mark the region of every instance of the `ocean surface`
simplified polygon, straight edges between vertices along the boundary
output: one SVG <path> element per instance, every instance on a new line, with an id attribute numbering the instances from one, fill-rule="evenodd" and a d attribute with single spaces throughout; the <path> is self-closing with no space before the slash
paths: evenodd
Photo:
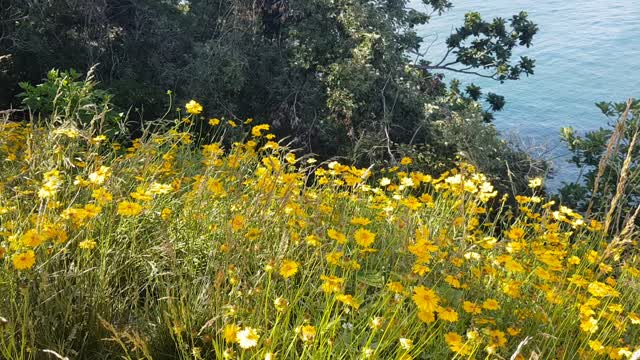
<path id="1" fill-rule="evenodd" d="M 579 172 L 567 160 L 569 152 L 560 142 L 559 131 L 561 127 L 571 126 L 579 133 L 608 126 L 608 120 L 594 104 L 600 101 L 610 101 L 621 102 L 630 97 L 640 98 L 640 0 L 610 0 L 606 1 L 586 0 L 452 0 L 454 8 L 441 16 L 434 15 L 430 22 L 419 29 L 420 35 L 424 37 L 424 49 L 428 48 L 427 59 L 438 62 L 446 48 L 445 41 L 448 35 L 464 22 L 464 13 L 477 10 L 485 20 L 497 17 L 508 18 L 522 10 L 528 12 L 530 19 L 540 27 L 531 48 L 518 51 L 513 55 L 526 55 L 536 60 L 535 74 L 528 78 L 500 83 L 492 80 L 451 73 L 446 74 L 448 78 L 457 78 L 466 83 L 473 82 L 483 87 L 483 92 L 491 91 L 506 96 L 506 108 L 497 114 L 494 123 L 505 138 L 515 140 L 531 152 L 553 160 L 554 176 L 546 182 L 549 188 L 557 189 L 562 183 L 575 180 Z M 411 6 L 417 9 L 425 9 L 420 0 L 411 0 Z"/>

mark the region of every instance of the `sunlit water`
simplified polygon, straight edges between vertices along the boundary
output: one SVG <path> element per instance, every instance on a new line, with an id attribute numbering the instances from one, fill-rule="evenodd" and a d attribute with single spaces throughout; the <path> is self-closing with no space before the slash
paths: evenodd
<path id="1" fill-rule="evenodd" d="M 463 23 L 464 13 L 477 10 L 485 18 L 502 17 L 507 19 L 522 10 L 527 11 L 530 17 L 540 28 L 532 47 L 516 53 L 536 59 L 535 74 L 528 78 L 503 83 L 455 74 L 447 74 L 449 78 L 454 77 L 483 86 L 485 91 L 492 91 L 505 96 L 507 104 L 504 110 L 496 115 L 495 124 L 507 139 L 515 137 L 533 152 L 543 153 L 554 160 L 555 176 L 547 184 L 554 190 L 564 181 L 573 181 L 578 173 L 566 160 L 568 152 L 559 141 L 559 129 L 564 126 L 570 126 L 581 132 L 607 126 L 607 120 L 593 104 L 599 101 L 623 101 L 629 97 L 640 97 L 640 0 L 612 0 L 606 1 L 584 0 L 489 0 L 485 1 L 453 0 L 454 8 L 442 16 L 434 16 L 430 23 L 420 28 L 419 32 L 425 39 L 425 45 L 433 44 L 429 50 L 428 59 L 439 60 L 444 52 L 446 36 Z M 420 0 L 412 0 L 412 7 L 423 8 Z"/>

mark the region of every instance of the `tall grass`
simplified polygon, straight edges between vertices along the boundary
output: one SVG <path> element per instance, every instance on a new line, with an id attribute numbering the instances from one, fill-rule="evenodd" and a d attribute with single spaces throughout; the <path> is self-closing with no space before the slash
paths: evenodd
<path id="1" fill-rule="evenodd" d="M 297 158 L 295 152 L 274 141 L 266 126 L 211 121 L 218 137 L 202 146 L 195 130 L 206 120 L 197 116 L 198 108 L 190 108 L 191 114 L 164 133 L 146 133 L 127 147 L 113 142 L 91 127 L 79 128 L 72 122 L 57 121 L 55 126 L 3 121 L 0 125 L 0 232 L 0 357 L 7 359 L 349 359 L 569 359 L 628 359 L 640 345 L 640 290 L 637 252 L 632 248 L 611 246 L 601 223 L 535 195 L 517 197 L 520 208 L 505 208 L 505 200 L 471 165 L 463 164 L 437 178 L 411 170 L 411 159 L 403 159 L 401 168 L 379 170 L 359 169 L 333 162 L 321 165 L 310 157 Z M 246 140 L 226 146 L 221 134 L 247 129 Z M 534 178 L 530 183 L 535 192 L 541 184 Z"/>

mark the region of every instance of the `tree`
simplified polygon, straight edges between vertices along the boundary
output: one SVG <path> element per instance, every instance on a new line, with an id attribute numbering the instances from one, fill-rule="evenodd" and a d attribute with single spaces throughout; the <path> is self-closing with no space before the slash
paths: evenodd
<path id="1" fill-rule="evenodd" d="M 293 61 L 291 69 L 305 85 L 323 91 L 326 97 L 322 103 L 307 104 L 297 96 L 289 96 L 295 100 L 285 104 L 295 114 L 307 114 L 302 119 L 314 119 L 311 124 L 285 117 L 282 121 L 298 127 L 302 133 L 308 132 L 343 155 L 349 153 L 354 161 L 362 157 L 369 161 L 382 157 L 394 161 L 395 144 L 429 144 L 436 148 L 434 158 L 442 157 L 442 151 L 449 147 L 438 144 L 434 121 L 446 119 L 453 111 L 460 110 L 481 97 L 480 88 L 470 86 L 467 97 L 444 85 L 442 71 L 470 72 L 504 81 L 533 73 L 534 61 L 523 57 L 518 64 L 511 64 L 512 50 L 518 46 L 529 46 L 538 27 L 527 19 L 527 13 L 521 13 L 513 17 L 508 27 L 502 18 L 487 23 L 476 13 L 467 14 L 464 26 L 458 29 L 447 41 L 449 49 L 446 56 L 435 65 L 423 59 L 415 66 L 413 56 L 420 55 L 421 39 L 416 32 L 416 26 L 427 23 L 431 17 L 447 10 L 452 4 L 447 1 L 423 1 L 428 10 L 423 12 L 407 8 L 408 1 L 335 1 L 309 0 L 287 7 L 291 13 L 283 27 L 284 46 L 290 51 Z M 504 105 L 504 98 L 489 93 L 486 98 L 492 107 L 483 113 L 485 120 L 491 120 L 490 112 L 500 110 Z M 458 100 L 463 97 L 464 102 L 444 103 L 441 98 L 451 98 L 450 91 L 455 91 Z M 442 111 L 426 114 L 424 110 L 427 104 L 438 104 Z M 340 138 L 340 146 L 336 147 L 330 140 Z M 312 144 L 309 150 L 325 152 Z M 483 75 L 479 70 L 492 71 L 492 75 Z M 448 61 L 450 55 L 455 55 L 456 59 Z"/>
<path id="2" fill-rule="evenodd" d="M 343 156 L 353 163 L 395 162 L 406 153 L 420 155 L 424 169 L 435 171 L 447 165 L 458 149 L 455 143 L 443 143 L 439 123 L 448 122 L 457 112 L 479 111 L 487 123 L 504 105 L 504 97 L 489 93 L 484 96 L 480 88 L 472 84 L 462 91 L 457 83 L 449 87 L 444 81 L 444 72 L 471 73 L 500 81 L 513 80 L 533 73 L 534 61 L 527 58 L 511 59 L 514 48 L 530 46 L 537 29 L 524 12 L 507 21 L 499 18 L 485 22 L 478 13 L 467 13 L 464 23 L 447 41 L 448 51 L 444 59 L 428 60 L 420 52 L 422 40 L 415 29 L 453 6 L 448 0 L 423 0 L 424 10 L 408 8 L 409 0 L 259 0 L 63 0 L 15 2 L 0 0 L 4 4 L 1 10 L 2 44 L 13 63 L 1 78 L 7 85 L 0 103 L 6 107 L 17 92 L 17 79 L 36 82 L 51 68 L 85 70 L 100 62 L 96 75 L 102 86 L 114 94 L 114 101 L 122 108 L 133 106 L 143 119 L 154 119 L 166 111 L 166 89 L 178 95 L 178 105 L 193 97 L 199 99 L 211 115 L 242 118 L 254 117 L 270 121 L 279 135 L 289 136 L 295 146 L 324 157 Z M 489 103 L 488 109 L 477 108 L 474 104 L 483 99 Z"/>

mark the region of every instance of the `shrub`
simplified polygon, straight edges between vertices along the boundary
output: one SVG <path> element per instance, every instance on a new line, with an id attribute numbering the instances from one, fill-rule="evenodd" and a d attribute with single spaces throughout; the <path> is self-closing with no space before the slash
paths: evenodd
<path id="1" fill-rule="evenodd" d="M 627 222 L 635 220 L 640 204 L 640 170 L 638 163 L 640 152 L 638 145 L 640 130 L 640 101 L 631 99 L 625 103 L 608 103 L 602 102 L 597 105 L 610 122 L 610 127 L 588 132 L 584 136 L 577 135 L 572 128 L 563 128 L 561 132 L 562 139 L 567 145 L 572 154 L 570 161 L 580 169 L 580 177 L 577 181 L 565 184 L 560 190 L 560 196 L 563 202 L 584 212 L 604 219 L 608 229 L 611 224 L 613 232 L 620 232 Z"/>
<path id="2" fill-rule="evenodd" d="M 83 80 L 81 74 L 74 70 L 62 71 L 54 69 L 48 72 L 47 77 L 42 83 L 34 85 L 24 82 L 19 83 L 24 92 L 18 95 L 22 100 L 22 104 L 37 117 L 49 119 L 55 123 L 63 121 L 72 121 L 80 126 L 97 128 L 96 129 L 112 136 L 118 133 L 118 121 L 122 120 L 123 113 L 118 113 L 111 103 L 112 95 L 107 91 L 97 88 L 92 68 Z"/>

